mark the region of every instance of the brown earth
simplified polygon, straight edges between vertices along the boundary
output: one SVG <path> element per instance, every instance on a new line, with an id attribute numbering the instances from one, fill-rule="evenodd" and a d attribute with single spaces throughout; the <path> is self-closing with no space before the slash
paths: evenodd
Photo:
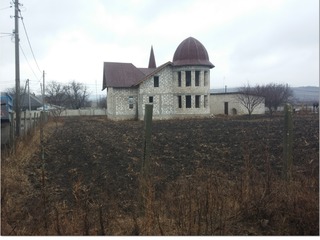
<path id="1" fill-rule="evenodd" d="M 245 117 L 154 121 L 152 130 L 151 175 L 149 188 L 151 192 L 148 207 L 143 208 L 140 172 L 141 167 L 143 136 L 143 121 L 126 121 L 116 122 L 100 117 L 85 117 L 65 118 L 63 125 L 56 128 L 52 134 L 45 139 L 44 171 L 42 176 L 42 168 L 41 151 L 36 152 L 25 170 L 34 190 L 25 206 L 36 227 L 29 231 L 29 235 L 41 235 L 45 234 L 58 235 L 106 234 L 111 235 L 213 235 L 319 235 L 319 210 L 318 206 L 319 166 L 319 119 L 317 115 L 295 115 L 294 119 L 293 176 L 290 184 L 282 180 L 283 126 L 283 116 L 276 116 L 271 119 L 267 117 L 259 116 L 249 120 Z"/>

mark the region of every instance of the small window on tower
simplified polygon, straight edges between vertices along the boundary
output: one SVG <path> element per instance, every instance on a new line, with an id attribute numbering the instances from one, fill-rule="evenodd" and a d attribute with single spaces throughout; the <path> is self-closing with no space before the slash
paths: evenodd
<path id="1" fill-rule="evenodd" d="M 208 96 L 206 95 L 204 95 L 204 108 L 207 108 L 208 106 Z"/>
<path id="2" fill-rule="evenodd" d="M 199 86 L 200 84 L 200 71 L 195 71 L 195 86 Z"/>
<path id="3" fill-rule="evenodd" d="M 154 87 L 159 87 L 159 76 L 154 76 Z"/>
<path id="4" fill-rule="evenodd" d="M 195 106 L 196 108 L 200 108 L 200 95 L 196 95 L 195 98 Z"/>
<path id="5" fill-rule="evenodd" d="M 182 108 L 182 97 L 180 96 L 178 96 L 178 108 Z"/>
<path id="6" fill-rule="evenodd" d="M 191 71 L 186 71 L 186 86 L 191 86 Z"/>
<path id="7" fill-rule="evenodd" d="M 153 96 L 149 96 L 149 103 L 153 103 L 154 99 L 153 100 Z"/>
<path id="8" fill-rule="evenodd" d="M 186 108 L 191 108 L 191 95 L 186 95 Z"/>
<path id="9" fill-rule="evenodd" d="M 207 86 L 208 84 L 208 79 L 209 75 L 208 71 L 205 71 L 204 74 L 204 86 Z"/>
<path id="10" fill-rule="evenodd" d="M 178 74 L 178 87 L 181 87 L 181 71 L 179 71 Z"/>

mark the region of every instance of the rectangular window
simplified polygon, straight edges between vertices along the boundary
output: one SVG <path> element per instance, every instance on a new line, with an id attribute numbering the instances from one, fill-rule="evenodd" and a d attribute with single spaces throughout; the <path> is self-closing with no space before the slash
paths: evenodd
<path id="1" fill-rule="evenodd" d="M 191 71 L 186 71 L 186 86 L 191 86 Z"/>
<path id="2" fill-rule="evenodd" d="M 196 95 L 195 98 L 195 106 L 196 108 L 200 108 L 200 95 Z"/>
<path id="3" fill-rule="evenodd" d="M 182 108 L 182 97 L 180 96 L 178 96 L 178 108 Z"/>
<path id="4" fill-rule="evenodd" d="M 153 97 L 154 96 L 149 96 L 149 103 L 153 103 L 153 99 L 154 101 Z"/>
<path id="5" fill-rule="evenodd" d="M 195 86 L 199 86 L 200 84 L 200 71 L 195 71 Z"/>
<path id="6" fill-rule="evenodd" d="M 134 105 L 134 100 L 133 96 L 129 96 L 128 101 L 129 105 L 129 109 L 133 109 Z"/>
<path id="7" fill-rule="evenodd" d="M 207 86 L 208 84 L 208 71 L 205 71 L 204 74 L 204 86 Z"/>
<path id="8" fill-rule="evenodd" d="M 178 74 L 178 87 L 181 87 L 181 71 L 179 71 Z"/>
<path id="9" fill-rule="evenodd" d="M 208 96 L 206 95 L 204 95 L 204 108 L 207 108 L 208 104 Z"/>
<path id="10" fill-rule="evenodd" d="M 159 87 L 159 76 L 154 76 L 154 87 Z"/>
<path id="11" fill-rule="evenodd" d="M 186 108 L 191 108 L 191 95 L 186 95 Z"/>

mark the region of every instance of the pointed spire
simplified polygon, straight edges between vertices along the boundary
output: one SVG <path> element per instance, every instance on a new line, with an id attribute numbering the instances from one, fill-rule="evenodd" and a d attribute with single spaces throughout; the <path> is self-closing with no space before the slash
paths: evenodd
<path id="1" fill-rule="evenodd" d="M 153 50 L 153 46 L 151 46 L 151 50 L 150 55 L 148 68 L 156 68 L 156 65 L 155 58 Z"/>

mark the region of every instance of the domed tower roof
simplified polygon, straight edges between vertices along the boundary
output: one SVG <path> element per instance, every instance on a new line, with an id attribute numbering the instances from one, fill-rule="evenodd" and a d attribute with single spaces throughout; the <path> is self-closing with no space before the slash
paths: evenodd
<path id="1" fill-rule="evenodd" d="M 173 65 L 176 66 L 188 66 L 192 65 L 192 66 L 196 65 L 197 66 L 207 66 L 213 69 L 214 65 L 209 61 L 209 57 L 207 51 L 201 42 L 200 42 L 196 39 L 192 37 L 189 37 L 180 43 L 175 52 L 173 58 Z"/>

